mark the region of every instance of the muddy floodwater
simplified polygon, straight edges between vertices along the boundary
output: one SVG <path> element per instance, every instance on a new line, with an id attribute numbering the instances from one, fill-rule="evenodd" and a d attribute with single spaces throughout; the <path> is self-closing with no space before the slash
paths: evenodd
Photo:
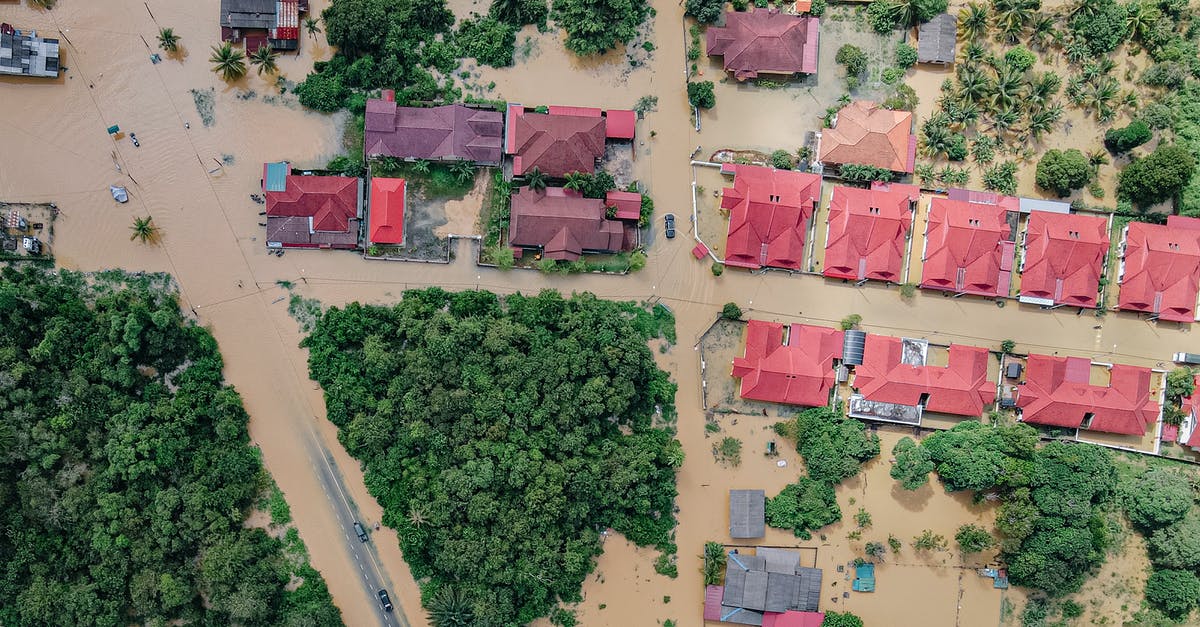
<path id="1" fill-rule="evenodd" d="M 317 437 L 331 453 L 365 522 L 377 521 L 382 513 L 366 491 L 358 465 L 339 446 L 316 384 L 309 380 L 298 324 L 287 313 L 289 293 L 276 282 L 292 282 L 296 294 L 328 304 L 394 302 L 406 288 L 426 285 L 531 292 L 547 287 L 622 299 L 659 299 L 676 313 L 679 343 L 658 358 L 678 383 L 679 434 L 688 458 L 678 475 L 678 579 L 654 574 L 654 553 L 610 536 L 578 610 L 584 625 L 650 625 L 669 618 L 688 626 L 701 624 L 700 554 L 705 540 L 727 541 L 727 489 L 761 488 L 772 494 L 799 475 L 800 459 L 784 445 L 785 468 L 762 456 L 771 423 L 779 416 L 722 416 L 721 429 L 744 440 L 743 463 L 735 468 L 717 463 L 703 421 L 696 342 L 726 302 L 738 302 L 750 317 L 827 325 L 858 312 L 867 330 L 993 347 L 1004 339 L 1015 339 L 1018 350 L 1085 356 L 1104 361 L 1162 366 L 1174 351 L 1196 345 L 1186 325 L 1157 324 L 1123 314 L 1086 314 L 924 293 L 906 300 L 893 288 L 872 284 L 856 287 L 815 277 L 727 270 L 720 278 L 691 256 L 692 149 L 726 147 L 744 134 L 746 147 L 796 149 L 806 130 L 788 110 L 816 107 L 841 95 L 785 87 L 764 96 L 752 88 L 723 83 L 715 113 L 701 113 L 701 132 L 695 131 L 686 101 L 683 7 L 673 1 L 655 0 L 656 13 L 642 35 L 655 43 L 652 54 L 639 49 L 636 67 L 625 50 L 581 62 L 564 54 L 558 33 L 521 32 L 519 65 L 501 70 L 473 68 L 472 80 L 486 96 L 526 103 L 630 108 L 641 96 L 657 96 L 657 107 L 639 122 L 631 175 L 647 187 L 657 208 L 646 268 L 629 276 L 549 276 L 527 271 L 502 272 L 473 265 L 473 241 L 455 240 L 455 260 L 448 265 L 372 262 L 350 253 L 293 250 L 282 257 L 266 255 L 256 194 L 263 161 L 287 159 L 299 166 L 320 166 L 340 151 L 342 117 L 310 113 L 257 74 L 226 85 L 208 69 L 209 47 L 219 39 L 218 1 L 63 0 L 50 12 L 11 3 L 0 4 L 0 20 L 62 38 L 64 74 L 56 82 L 0 78 L 3 142 L 0 152 L 0 201 L 58 203 L 55 253 L 61 267 L 84 270 L 111 268 L 170 272 L 178 278 L 182 306 L 213 331 L 225 360 L 227 377 L 246 401 L 252 437 L 291 505 L 296 525 L 350 625 L 375 624 L 374 599 L 359 583 L 356 564 L 338 540 L 339 524 L 326 504 L 308 443 Z M 1001 597 L 950 552 L 916 555 L 908 547 L 879 567 L 877 593 L 841 598 L 849 583 L 835 570 L 862 550 L 845 521 L 808 543 L 772 529 L 769 544 L 811 547 L 825 572 L 822 608 L 852 610 L 871 624 L 990 625 L 999 622 Z M 898 434 L 884 432 L 884 455 L 837 492 L 848 522 L 860 506 L 875 520 L 862 542 L 895 533 L 905 544 L 926 527 L 949 537 L 962 522 L 989 524 L 994 512 L 932 486 L 900 494 L 888 476 L 887 453 Z M 393 532 L 383 529 L 374 544 L 394 596 L 412 625 L 427 624 Z M 484 194 L 479 190 L 447 206 L 440 234 L 469 234 Z M 280 57 L 280 73 L 297 81 L 331 50 L 320 40 L 305 36 L 299 54 Z M 148 46 L 161 24 L 181 35 L 183 51 L 152 65 Z M 132 218 L 150 215 L 162 233 L 160 245 L 143 245 L 129 240 Z M 680 237 L 662 238 L 661 214 L 677 215 Z M 142 147 L 104 132 L 113 124 L 137 134 Z M 131 200 L 117 205 L 108 186 L 126 185 Z M 485 6 L 466 0 L 453 6 L 460 16 Z M 710 376 L 728 376 L 729 363 L 710 363 Z M 707 78 L 720 71 L 701 60 Z M 759 95 L 772 104 L 762 116 Z M 702 220 L 718 229 L 720 215 Z M 328 3 L 312 0 L 314 14 Z M 936 96 L 921 94 L 923 107 Z"/>

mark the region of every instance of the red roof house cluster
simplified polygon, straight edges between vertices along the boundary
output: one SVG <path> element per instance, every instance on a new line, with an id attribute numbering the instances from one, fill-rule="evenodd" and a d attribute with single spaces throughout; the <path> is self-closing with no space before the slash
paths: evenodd
<path id="1" fill-rule="evenodd" d="M 806 406 L 825 406 L 829 404 L 831 391 L 835 384 L 834 360 L 842 357 L 843 332 L 834 329 L 800 324 L 784 325 L 780 323 L 752 320 L 748 322 L 745 356 L 734 358 L 732 375 L 741 379 L 740 394 L 741 398 Z"/>
<path id="2" fill-rule="evenodd" d="M 265 199 L 267 218 L 266 236 L 269 247 L 329 248 L 353 249 L 358 247 L 361 217 L 362 183 L 360 179 L 336 176 L 299 176 L 287 174 L 282 191 L 265 190 Z"/>
<path id="3" fill-rule="evenodd" d="M 1111 365 L 1109 386 L 1090 384 L 1091 362 L 1088 358 L 1030 355 L 1027 360 L 1025 379 L 1019 390 L 1017 405 L 1021 411 L 1021 421 L 1033 424 L 1141 436 L 1157 419 L 1160 407 L 1150 397 L 1151 371 L 1147 368 L 1124 365 Z"/>
<path id="4" fill-rule="evenodd" d="M 551 106 L 546 113 L 538 113 L 511 102 L 507 110 L 504 152 L 513 156 L 513 174 L 519 177 L 535 167 L 548 176 L 560 179 L 573 172 L 593 173 L 598 160 L 604 156 L 606 139 L 633 139 L 636 120 L 635 112 L 624 110 L 604 111 L 598 108 Z"/>
<path id="5" fill-rule="evenodd" d="M 1061 304 L 1084 307 L 1096 307 L 1101 274 L 1109 250 L 1108 221 L 1100 216 L 1033 211 L 1030 215 L 1024 241 L 1020 293 L 1022 301 L 1051 305 Z"/>
<path id="6" fill-rule="evenodd" d="M 724 188 L 721 206 L 731 212 L 725 255 L 725 265 L 755 269 L 765 266 L 799 270 L 803 262 L 807 231 L 821 194 L 821 179 L 819 175 L 756 166 L 724 164 L 721 172 L 734 174 L 734 188 Z"/>
<path id="7" fill-rule="evenodd" d="M 1192 323 L 1196 318 L 1197 295 L 1200 290 L 1200 219 L 1177 216 L 1170 216 L 1166 225 L 1156 225 L 1143 222 L 1131 222 L 1125 229 L 1122 252 L 1118 309 L 1152 314 L 1163 320 Z"/>
<path id="8" fill-rule="evenodd" d="M 830 202 L 823 274 L 828 277 L 856 280 L 869 279 L 899 283 L 902 273 L 906 238 L 911 228 L 915 204 L 919 197 L 919 190 L 916 186 L 894 184 L 890 186 L 876 186 L 866 189 L 839 186 L 834 188 Z"/>
<path id="9" fill-rule="evenodd" d="M 369 233 L 368 241 L 373 244 L 400 245 L 405 242 L 404 219 L 406 203 L 406 183 L 405 179 L 375 177 L 371 179 L 368 229 Z"/>
<path id="10" fill-rule="evenodd" d="M 725 14 L 726 23 L 724 27 L 709 27 L 706 33 L 706 47 L 708 56 L 723 56 L 724 69 L 740 81 L 766 74 L 776 75 L 815 74 L 817 70 L 818 19 L 810 16 L 805 17 L 783 14 L 776 10 L 752 10 L 745 12 L 730 12 Z"/>
<path id="11" fill-rule="evenodd" d="M 499 165 L 503 154 L 504 120 L 500 112 L 487 109 L 478 109 L 456 104 L 425 108 L 417 107 L 398 107 L 389 91 L 383 99 L 368 99 L 365 116 L 364 157 L 389 156 L 402 158 L 441 161 L 467 160 L 482 165 Z"/>
<path id="12" fill-rule="evenodd" d="M 822 132 L 819 149 L 819 161 L 835 165 L 852 164 L 872 166 L 898 172 L 913 172 L 915 165 L 916 137 L 912 132 L 913 114 L 907 111 L 886 109 L 871 101 L 855 101 L 842 108 L 836 116 L 833 127 Z"/>
<path id="13" fill-rule="evenodd" d="M 587 198 L 575 191 L 556 187 L 549 187 L 541 191 L 533 191 L 527 187 L 520 187 L 512 195 L 510 212 L 509 243 L 513 248 L 541 250 L 545 258 L 570 261 L 578 259 L 583 252 L 614 252 L 632 250 L 637 244 L 637 220 L 607 219 L 604 200 Z"/>
<path id="14" fill-rule="evenodd" d="M 862 365 L 856 366 L 853 385 L 866 400 L 910 406 L 922 405 L 926 411 L 964 416 L 981 416 L 985 406 L 995 401 L 996 385 L 987 378 L 988 350 L 978 347 L 959 345 L 950 345 L 948 365 L 944 366 L 914 365 L 906 362 L 902 340 L 895 337 L 867 334 Z"/>
<path id="15" fill-rule="evenodd" d="M 1007 220 L 1008 211 L 1004 204 L 990 204 L 937 197 L 932 200 L 926 231 L 921 287 L 982 296 L 1008 296 L 1015 245 L 1011 240 L 1011 228 Z"/>

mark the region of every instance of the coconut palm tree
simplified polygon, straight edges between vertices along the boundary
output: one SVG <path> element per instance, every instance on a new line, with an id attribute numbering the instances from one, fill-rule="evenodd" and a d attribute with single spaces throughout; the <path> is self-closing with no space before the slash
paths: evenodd
<path id="1" fill-rule="evenodd" d="M 1053 72 L 1048 71 L 1032 76 L 1027 85 L 1027 99 L 1032 106 L 1039 107 L 1044 106 L 1049 99 L 1058 93 L 1062 83 L 1061 78 Z"/>
<path id="2" fill-rule="evenodd" d="M 1158 8 L 1145 0 L 1135 0 L 1126 7 L 1128 11 L 1126 32 L 1128 39 L 1143 38 L 1152 31 L 1156 23 L 1162 14 Z"/>
<path id="3" fill-rule="evenodd" d="M 1021 95 L 1023 84 L 1022 74 L 1010 68 L 1006 67 L 998 74 L 994 90 L 991 95 L 994 109 L 999 110 L 1015 106 Z"/>
<path id="4" fill-rule="evenodd" d="M 315 18 L 310 16 L 305 18 L 303 24 L 306 31 L 309 36 L 315 38 L 315 36 L 321 32 L 318 20 Z"/>
<path id="5" fill-rule="evenodd" d="M 1086 41 L 1078 37 L 1073 37 L 1066 42 L 1063 48 L 1064 54 L 1068 62 L 1074 65 L 1078 65 L 1091 56 L 1090 49 Z"/>
<path id="6" fill-rule="evenodd" d="M 468 627 L 474 623 L 473 610 L 468 598 L 456 589 L 448 586 L 440 589 L 430 598 L 428 605 L 429 618 L 434 627 Z"/>
<path id="7" fill-rule="evenodd" d="M 143 243 L 149 243 L 157 239 L 158 233 L 157 226 L 153 224 L 153 218 L 148 216 L 144 218 L 135 218 L 130 228 L 132 232 L 130 238 L 130 242 L 138 238 Z"/>
<path id="8" fill-rule="evenodd" d="M 1014 107 L 1005 107 L 997 110 L 993 117 L 992 122 L 993 130 L 996 132 L 997 138 L 1001 138 L 1019 122 L 1021 117 L 1019 111 Z"/>
<path id="9" fill-rule="evenodd" d="M 927 184 L 931 183 L 935 181 L 935 169 L 932 164 L 924 163 L 915 165 L 914 174 L 922 183 Z"/>
<path id="10" fill-rule="evenodd" d="M 981 100 L 991 92 L 993 87 L 992 83 L 989 79 L 982 71 L 966 68 L 959 72 L 958 94 L 962 100 L 966 101 L 977 102 Z"/>
<path id="11" fill-rule="evenodd" d="M 410 510 L 408 516 L 409 523 L 415 528 L 420 528 L 426 524 L 428 524 L 428 515 L 424 509 L 419 505 L 414 505 Z"/>
<path id="12" fill-rule="evenodd" d="M 173 32 L 173 29 L 168 27 L 161 28 L 157 37 L 161 49 L 169 53 L 176 53 L 178 50 L 178 45 L 181 38 Z"/>
<path id="13" fill-rule="evenodd" d="M 429 173 L 431 164 L 428 160 L 424 159 L 416 159 L 412 164 L 412 168 L 415 172 L 423 174 Z"/>
<path id="14" fill-rule="evenodd" d="M 450 165 L 450 171 L 459 182 L 465 182 L 474 178 L 475 174 L 475 169 L 472 162 L 465 160 L 458 160 Z"/>
<path id="15" fill-rule="evenodd" d="M 1034 49 L 1041 51 L 1047 50 L 1055 41 L 1058 35 L 1058 31 L 1055 27 L 1056 23 L 1054 17 L 1047 13 L 1039 12 L 1032 17 L 1030 24 L 1030 30 L 1028 38 L 1030 46 Z"/>
<path id="16" fill-rule="evenodd" d="M 547 187 L 547 183 L 545 174 L 536 165 L 527 172 L 525 176 L 529 186 L 532 191 L 542 191 Z"/>
<path id="17" fill-rule="evenodd" d="M 983 60 L 987 57 L 987 50 L 981 45 L 972 41 L 967 44 L 963 49 L 962 58 L 963 63 L 977 63 Z"/>
<path id="18" fill-rule="evenodd" d="M 500 21 L 515 25 L 524 25 L 521 0 L 493 0 L 489 11 L 490 15 Z"/>
<path id="19" fill-rule="evenodd" d="M 30 5 L 45 9 L 52 9 L 56 1 L 57 0 L 29 0 Z"/>
<path id="20" fill-rule="evenodd" d="M 988 25 L 988 12 L 986 7 L 975 2 L 969 2 L 966 7 L 960 9 L 958 16 L 958 38 L 966 42 L 973 42 L 986 32 Z"/>
<path id="21" fill-rule="evenodd" d="M 245 55 L 241 51 L 233 49 L 231 44 L 227 42 L 220 47 L 213 46 L 210 62 L 214 64 L 213 71 L 218 74 L 226 81 L 234 81 L 243 77 L 246 73 Z"/>
<path id="22" fill-rule="evenodd" d="M 997 31 L 999 41 L 1014 44 L 1019 41 L 1024 30 L 1032 15 L 1040 6 L 1040 0 L 993 0 L 993 9 L 995 16 L 993 24 Z"/>
<path id="23" fill-rule="evenodd" d="M 565 181 L 564 188 L 579 191 L 581 191 L 587 180 L 587 175 L 581 172 L 570 172 L 565 175 Z"/>
<path id="24" fill-rule="evenodd" d="M 1133 90 L 1126 90 L 1121 92 L 1119 99 L 1120 105 L 1128 109 L 1136 110 L 1138 107 L 1138 94 Z"/>
<path id="25" fill-rule="evenodd" d="M 1063 113 L 1061 105 L 1048 108 L 1036 111 L 1030 114 L 1026 130 L 1035 140 L 1040 141 L 1042 134 L 1052 132 Z"/>
<path id="26" fill-rule="evenodd" d="M 1100 121 L 1108 121 L 1115 113 L 1110 105 L 1117 96 L 1119 91 L 1119 83 L 1111 77 L 1086 83 L 1082 91 L 1082 100 L 1084 108 L 1092 110 Z"/>
<path id="27" fill-rule="evenodd" d="M 1109 159 L 1107 150 L 1103 148 L 1097 148 L 1099 149 L 1094 149 L 1087 153 L 1089 164 L 1093 171 L 1093 172 L 1097 172 L 1100 166 L 1109 164 Z"/>
<path id="28" fill-rule="evenodd" d="M 279 55 L 269 43 L 261 46 L 250 55 L 249 59 L 252 65 L 256 66 L 257 72 L 260 76 L 265 73 L 272 74 L 276 73 L 278 69 L 276 61 Z"/>

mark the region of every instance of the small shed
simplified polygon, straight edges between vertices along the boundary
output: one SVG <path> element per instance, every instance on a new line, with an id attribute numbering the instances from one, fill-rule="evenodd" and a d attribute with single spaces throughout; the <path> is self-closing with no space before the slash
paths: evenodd
<path id="1" fill-rule="evenodd" d="M 924 63 L 948 65 L 953 64 L 955 60 L 957 29 L 957 17 L 947 12 L 936 16 L 919 27 L 918 36 L 918 62 Z"/>
<path id="2" fill-rule="evenodd" d="M 730 490 L 730 537 L 737 539 L 760 538 L 765 535 L 765 492 L 761 490 Z"/>

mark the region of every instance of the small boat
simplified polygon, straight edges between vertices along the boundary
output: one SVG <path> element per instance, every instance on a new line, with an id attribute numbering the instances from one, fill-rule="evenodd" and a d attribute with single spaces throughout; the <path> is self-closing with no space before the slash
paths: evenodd
<path id="1" fill-rule="evenodd" d="M 126 203 L 128 200 L 128 195 L 125 187 L 117 186 L 110 186 L 110 191 L 114 199 L 115 200 L 120 203 Z"/>

